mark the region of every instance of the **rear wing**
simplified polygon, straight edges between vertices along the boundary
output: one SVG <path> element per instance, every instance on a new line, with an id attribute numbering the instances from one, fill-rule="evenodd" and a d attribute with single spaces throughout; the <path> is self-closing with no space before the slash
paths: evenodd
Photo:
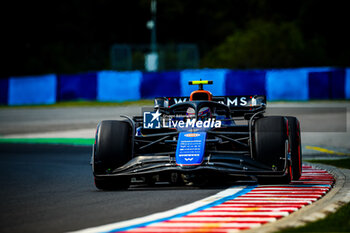
<path id="1" fill-rule="evenodd" d="M 231 110 L 236 110 L 244 108 L 256 108 L 267 105 L 266 104 L 266 96 L 260 95 L 252 95 L 248 96 L 217 96 L 213 97 L 213 101 L 227 105 L 230 109 Z M 157 108 L 161 107 L 166 108 L 170 107 L 173 105 L 189 101 L 190 97 L 159 97 L 155 98 L 155 107 Z"/>

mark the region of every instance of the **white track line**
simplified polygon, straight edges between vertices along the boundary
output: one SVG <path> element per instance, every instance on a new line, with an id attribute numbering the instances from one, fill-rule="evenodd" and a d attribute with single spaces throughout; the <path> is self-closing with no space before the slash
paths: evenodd
<path id="1" fill-rule="evenodd" d="M 74 231 L 77 233 L 90 233 L 103 232 L 107 232 L 118 229 L 131 227 L 137 225 L 149 223 L 163 219 L 170 218 L 177 215 L 191 211 L 204 206 L 209 205 L 214 202 L 236 194 L 248 187 L 246 186 L 242 186 L 240 187 L 236 187 L 227 189 L 214 195 L 195 202 L 190 204 L 186 205 L 167 211 L 150 215 L 143 217 L 125 221 L 105 225 L 91 228 L 83 229 L 84 230 Z"/>

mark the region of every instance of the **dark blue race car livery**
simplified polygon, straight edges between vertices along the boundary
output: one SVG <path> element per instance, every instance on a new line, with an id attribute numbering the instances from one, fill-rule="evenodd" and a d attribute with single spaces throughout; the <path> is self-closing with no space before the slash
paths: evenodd
<path id="1" fill-rule="evenodd" d="M 154 100 L 154 108 L 144 112 L 141 116 L 124 116 L 124 121 L 114 120 L 103 121 L 98 124 L 92 158 L 92 166 L 96 187 L 100 189 L 127 189 L 132 181 L 143 181 L 149 184 L 153 184 L 158 181 L 165 181 L 177 184 L 182 183 L 194 183 L 199 181 L 224 179 L 229 180 L 235 180 L 249 177 L 261 183 L 287 183 L 300 178 L 302 161 L 300 127 L 299 121 L 294 116 L 264 116 L 266 108 L 266 96 L 251 95 L 243 96 L 214 96 L 208 91 L 203 89 L 203 85 L 212 84 L 212 81 L 201 81 L 190 81 L 188 85 L 198 85 L 199 89 L 191 93 L 190 97 L 159 97 Z"/>

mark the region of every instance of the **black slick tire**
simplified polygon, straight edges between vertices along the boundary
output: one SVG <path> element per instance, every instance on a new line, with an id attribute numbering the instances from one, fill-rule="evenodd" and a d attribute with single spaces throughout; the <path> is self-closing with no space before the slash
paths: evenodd
<path id="1" fill-rule="evenodd" d="M 93 171 L 95 178 L 95 185 L 98 189 L 109 190 L 127 189 L 130 183 L 130 178 L 126 177 L 107 177 L 112 171 L 130 161 L 132 156 L 131 153 L 132 144 L 131 139 L 131 127 L 129 123 L 124 121 L 116 121 L 110 120 L 100 122 L 97 128 L 93 153 Z"/>
<path id="2" fill-rule="evenodd" d="M 291 147 L 291 150 L 292 171 L 293 180 L 297 180 L 301 177 L 302 169 L 302 154 L 301 143 L 300 126 L 299 122 L 296 117 L 291 117 L 287 117 L 288 121 Z"/>
<path id="3" fill-rule="evenodd" d="M 288 138 L 287 129 L 288 131 L 287 121 L 285 117 L 281 116 L 268 116 L 256 120 L 254 126 L 255 155 L 255 159 L 271 168 L 271 170 L 278 171 L 283 171 L 285 164 L 285 160 L 280 158 L 285 157 L 286 149 L 286 141 Z M 258 178 L 259 183 L 281 184 L 285 184 L 290 183 L 291 179 L 291 169 L 288 167 L 286 173 L 282 176 L 272 176 L 268 177 L 260 176 Z M 287 163 L 288 166 L 291 165 Z"/>

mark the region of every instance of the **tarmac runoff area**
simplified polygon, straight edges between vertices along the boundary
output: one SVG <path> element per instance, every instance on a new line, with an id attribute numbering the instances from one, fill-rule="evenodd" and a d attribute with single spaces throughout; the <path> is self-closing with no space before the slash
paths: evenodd
<path id="1" fill-rule="evenodd" d="M 82 145 L 92 145 L 97 123 L 103 120 L 122 119 L 119 115 L 126 115 L 130 116 L 142 114 L 142 107 L 138 106 L 127 106 L 125 107 L 74 107 L 54 108 L 50 107 L 46 108 L 6 108 L 0 109 L 0 141 L 27 142 L 63 143 Z M 313 103 L 303 102 L 301 103 L 268 103 L 267 115 L 289 115 L 298 117 L 301 124 L 302 134 L 302 143 L 304 153 L 313 158 L 340 158 L 350 155 L 350 102 L 317 102 Z"/>
<path id="2" fill-rule="evenodd" d="M 48 139 L 55 143 L 59 138 L 64 145 L 64 139 L 72 142 L 67 144 L 88 145 L 92 145 L 96 126 L 99 121 L 107 119 L 120 119 L 119 115 L 141 115 L 140 107 L 91 108 L 44 108 L 32 109 L 28 108 L 12 109 L 0 109 L 0 141 L 13 140 L 13 142 L 20 140 L 31 142 L 41 139 Z M 295 111 L 295 114 L 286 114 L 296 116 L 301 121 L 303 152 L 304 158 L 327 159 L 336 159 L 350 156 L 349 111 L 350 107 L 350 103 L 312 103 L 314 104 L 302 103 L 298 104 L 292 103 L 284 103 L 282 104 L 271 104 L 272 113 L 267 113 L 273 115 L 287 107 L 287 111 Z M 334 212 L 342 205 L 350 201 L 350 172 L 346 169 L 340 169 L 324 165 L 312 165 L 319 169 L 324 169 L 334 176 L 335 182 L 329 192 L 314 204 L 306 206 L 299 210 L 275 222 L 265 224 L 259 227 L 259 232 L 273 232 L 279 229 L 289 226 L 296 226 L 325 217 L 329 212 Z M 305 108 L 328 109 L 322 114 L 310 111 L 304 111 Z M 320 125 L 323 127 L 322 132 L 317 131 Z M 245 232 L 254 232 L 254 229 Z M 345 109 L 345 115 L 341 108 Z M 332 109 L 336 110 L 334 113 Z"/>
<path id="3" fill-rule="evenodd" d="M 0 108 L 0 138 L 82 138 L 86 139 L 90 138 L 94 138 L 95 130 L 98 123 L 103 120 L 122 119 L 120 116 L 125 115 L 131 116 L 136 115 L 142 115 L 142 106 L 126 106 L 124 107 L 53 107 L 27 108 L 23 107 L 19 108 Z M 313 103 L 303 102 L 301 103 L 268 103 L 267 115 L 288 115 L 298 117 L 301 124 L 302 134 L 302 142 L 305 149 L 311 149 L 304 146 L 326 147 L 328 149 L 341 152 L 346 154 L 350 154 L 350 102 L 317 102 Z"/>

